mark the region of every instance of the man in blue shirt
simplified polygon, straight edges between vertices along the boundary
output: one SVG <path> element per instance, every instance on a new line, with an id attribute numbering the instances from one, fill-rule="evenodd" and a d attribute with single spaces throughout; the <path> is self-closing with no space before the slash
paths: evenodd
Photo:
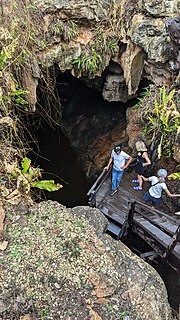
<path id="1" fill-rule="evenodd" d="M 113 163 L 112 174 L 112 183 L 110 196 L 113 196 L 117 191 L 123 174 L 125 169 L 128 167 L 132 160 L 132 156 L 131 158 L 128 154 L 121 150 L 121 146 L 119 145 L 117 146 L 115 146 L 111 153 L 111 156 L 109 160 L 108 165 L 103 169 L 105 170 L 109 170 L 111 163 Z M 127 159 L 127 163 L 126 161 Z"/>

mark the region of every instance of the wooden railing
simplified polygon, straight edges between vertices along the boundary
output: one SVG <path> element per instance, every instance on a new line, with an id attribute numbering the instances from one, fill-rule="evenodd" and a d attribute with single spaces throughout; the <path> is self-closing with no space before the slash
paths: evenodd
<path id="1" fill-rule="evenodd" d="M 128 227 L 132 227 L 132 226 L 134 222 L 134 216 L 136 213 L 136 204 L 138 204 L 141 208 L 145 208 L 147 211 L 158 215 L 162 217 L 166 217 L 169 221 L 174 222 L 176 223 L 177 227 L 176 231 L 173 233 L 168 232 L 164 227 L 157 223 L 152 220 L 148 219 L 147 215 L 144 213 L 138 211 L 138 214 L 145 218 L 147 220 L 161 230 L 166 234 L 171 237 L 172 240 L 170 242 L 164 253 L 163 252 L 160 254 L 163 259 L 168 260 L 171 254 L 176 246 L 180 241 L 180 224 L 178 225 L 176 219 L 162 212 L 157 209 L 153 208 L 153 209 L 147 205 L 142 203 L 138 201 L 133 201 L 135 202 L 131 202 L 131 206 L 127 217 Z"/>
<path id="2" fill-rule="evenodd" d="M 103 183 L 105 181 L 111 170 L 111 168 L 107 171 L 108 170 L 103 170 L 93 185 L 89 191 L 88 190 L 87 196 L 89 196 L 89 200 L 88 202 L 90 206 L 95 206 L 95 201 L 96 203 L 95 197 L 96 199 L 96 194 Z"/>

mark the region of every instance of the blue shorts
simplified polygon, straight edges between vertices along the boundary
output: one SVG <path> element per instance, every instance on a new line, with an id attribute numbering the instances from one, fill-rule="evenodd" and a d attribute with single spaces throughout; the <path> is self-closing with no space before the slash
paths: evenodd
<path id="1" fill-rule="evenodd" d="M 156 198 L 150 195 L 149 191 L 147 191 L 144 195 L 143 199 L 148 202 L 152 202 L 152 204 L 156 205 L 160 205 L 161 201 L 161 198 Z"/>

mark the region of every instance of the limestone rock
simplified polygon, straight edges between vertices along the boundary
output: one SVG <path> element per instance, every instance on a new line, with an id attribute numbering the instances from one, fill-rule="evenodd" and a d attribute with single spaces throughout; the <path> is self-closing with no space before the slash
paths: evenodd
<path id="1" fill-rule="evenodd" d="M 165 25 L 162 20 L 154 19 L 150 18 L 146 18 L 143 16 L 136 15 L 132 20 L 132 40 L 135 44 L 139 46 L 147 53 L 148 59 L 153 60 L 157 63 L 164 63 L 172 58 L 173 54 L 172 45 L 171 47 L 170 39 L 166 31 Z"/>
<path id="2" fill-rule="evenodd" d="M 38 0 L 34 1 L 34 3 L 39 8 L 45 12 L 54 12 L 59 10 L 69 17 L 71 19 L 85 19 L 89 21 L 94 21 L 98 22 L 107 17 L 107 12 L 109 8 L 110 2 L 108 1 L 98 0 L 100 1 L 93 0 L 89 3 L 85 1 L 77 0 L 60 0 L 62 1 L 56 0 L 49 0 L 48 2 L 44 0 Z"/>
<path id="3" fill-rule="evenodd" d="M 163 17 L 164 16 L 170 16 L 170 17 L 179 11 L 179 1 L 177 0 L 172 1 L 170 0 L 156 0 L 158 1 L 150 0 L 140 0 L 140 2 L 139 2 L 142 9 L 147 13 L 151 15 L 159 17 L 159 16 Z"/>
<path id="4" fill-rule="evenodd" d="M 104 99 L 110 101 L 119 101 L 126 102 L 128 99 L 128 91 L 125 82 L 124 76 L 122 75 L 107 75 L 103 90 L 102 94 Z"/>

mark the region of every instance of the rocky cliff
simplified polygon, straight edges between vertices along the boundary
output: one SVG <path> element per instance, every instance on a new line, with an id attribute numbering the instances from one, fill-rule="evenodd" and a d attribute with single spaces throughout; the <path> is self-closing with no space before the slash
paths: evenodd
<path id="1" fill-rule="evenodd" d="M 52 0 L 48 1 L 18 1 L 3 1 L 1 8 L 3 25 L 1 27 L 0 35 L 2 52 L 1 57 L 1 63 L 2 77 L 10 70 L 13 63 L 20 66 L 19 75 L 23 89 L 29 91 L 28 100 L 31 110 L 35 110 L 36 96 L 36 90 L 38 83 L 38 79 L 42 78 L 45 71 L 49 68 L 58 65 L 61 71 L 70 70 L 75 77 L 85 77 L 93 79 L 100 77 L 106 68 L 106 74 L 101 89 L 104 99 L 111 101 L 126 101 L 136 94 L 141 79 L 146 78 L 156 85 L 169 87 L 178 84 L 180 55 L 179 50 L 179 32 L 180 28 L 179 9 L 179 4 L 177 0 L 172 1 L 164 0 L 154 3 L 154 1 L 108 1 L 58 1 Z M 114 61 L 113 67 L 109 64 Z"/>
<path id="2" fill-rule="evenodd" d="M 85 207 L 78 207 L 69 209 L 55 202 L 48 201 L 32 207 L 26 215 L 24 209 L 16 213 L 13 208 L 9 207 L 6 212 L 9 223 L 7 234 L 11 239 L 5 254 L 3 255 L 2 270 L 0 277 L 1 284 L 0 303 L 0 311 L 1 319 L 28 320 L 39 319 L 90 320 L 139 319 L 168 320 L 172 319 L 165 287 L 161 279 L 154 269 L 136 256 L 120 241 L 113 240 L 110 236 L 103 233 L 108 221 L 97 209 Z"/>

